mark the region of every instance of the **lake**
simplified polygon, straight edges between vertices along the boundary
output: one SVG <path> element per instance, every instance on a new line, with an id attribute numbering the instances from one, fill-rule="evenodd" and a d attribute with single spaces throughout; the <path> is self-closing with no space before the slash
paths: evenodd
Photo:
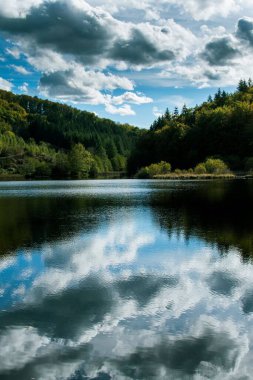
<path id="1" fill-rule="evenodd" d="M 143 379 L 252 379 L 253 335 L 253 180 L 213 181 L 181 181 L 98 180 L 88 181 L 0 182 L 0 379 L 76 380 Z"/>

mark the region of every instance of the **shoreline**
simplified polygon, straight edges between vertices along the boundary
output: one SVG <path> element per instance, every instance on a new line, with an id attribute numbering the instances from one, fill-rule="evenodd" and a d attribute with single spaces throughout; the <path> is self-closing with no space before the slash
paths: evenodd
<path id="1" fill-rule="evenodd" d="M 210 179 L 241 179 L 246 178 L 246 175 L 242 176 L 239 176 L 232 173 L 222 174 L 204 174 L 184 173 L 178 173 L 180 174 L 174 173 L 169 173 L 171 174 L 157 175 L 152 178 L 155 179 L 159 179 L 178 180 L 184 180 L 182 179 L 188 180 L 197 179 L 195 180 Z"/>
<path id="2" fill-rule="evenodd" d="M 145 180 L 206 180 L 214 180 L 219 179 L 223 180 L 242 179 L 253 179 L 253 174 L 243 174 L 239 175 L 231 173 L 223 174 L 205 174 L 183 173 L 171 173 L 169 174 L 161 175 L 157 175 L 152 178 L 148 178 Z M 124 177 L 112 176 L 110 177 L 106 176 L 102 176 L 95 178 L 72 178 L 68 177 L 64 178 L 40 177 L 34 178 L 27 178 L 21 175 L 13 175 L 0 175 L 0 182 L 23 181 L 31 181 L 29 182 L 38 181 L 64 181 L 97 180 L 102 180 L 135 179 L 139 179 L 134 177 Z M 138 178 L 142 181 L 144 179 Z"/>

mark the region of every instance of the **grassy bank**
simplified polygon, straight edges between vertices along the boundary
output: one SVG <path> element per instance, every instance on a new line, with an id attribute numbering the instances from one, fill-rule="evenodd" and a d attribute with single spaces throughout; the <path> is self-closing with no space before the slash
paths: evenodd
<path id="1" fill-rule="evenodd" d="M 170 174 L 156 175 L 152 178 L 157 179 L 167 179 L 174 180 L 178 179 L 180 180 L 184 179 L 188 180 L 195 179 L 193 180 L 204 179 L 230 179 L 239 178 L 239 177 L 232 173 L 220 174 L 205 174 L 187 173 L 168 173 Z"/>

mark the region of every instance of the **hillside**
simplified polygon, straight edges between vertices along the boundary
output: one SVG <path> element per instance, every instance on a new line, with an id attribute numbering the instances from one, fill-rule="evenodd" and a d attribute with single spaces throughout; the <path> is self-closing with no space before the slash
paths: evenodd
<path id="1" fill-rule="evenodd" d="M 30 177 L 38 176 L 71 177 L 80 177 L 95 176 L 115 171 L 125 171 L 127 160 L 134 146 L 139 132 L 138 128 L 127 125 L 121 125 L 107 119 L 102 119 L 91 113 L 73 108 L 69 106 L 25 95 L 16 95 L 10 92 L 0 90 L 0 174 L 21 174 Z"/>
<path id="2" fill-rule="evenodd" d="M 155 120 L 150 129 L 141 136 L 129 160 L 129 172 L 134 174 L 141 168 L 161 161 L 165 161 L 171 164 L 173 170 L 177 169 L 187 169 L 192 168 L 199 163 L 210 157 L 221 159 L 227 164 L 230 169 L 237 171 L 244 171 L 253 169 L 253 86 L 251 80 L 247 82 L 242 80 L 239 84 L 236 92 L 232 95 L 220 90 L 215 94 L 214 98 L 209 97 L 208 100 L 201 105 L 194 108 L 187 108 L 185 105 L 180 113 L 176 107 L 172 115 L 167 108 L 164 115 Z"/>
<path id="3" fill-rule="evenodd" d="M 251 80 L 247 82 L 240 81 L 237 91 L 232 94 L 219 90 L 213 98 L 209 97 L 207 101 L 200 105 L 193 108 L 188 108 L 184 106 L 180 113 L 177 107 L 172 114 L 168 110 L 151 125 L 150 130 L 143 130 L 127 125 L 118 124 L 108 119 L 101 119 L 94 114 L 76 109 L 66 105 L 25 95 L 16 95 L 10 92 L 0 90 L 0 176 L 12 174 L 28 177 L 82 178 L 95 177 L 115 172 L 124 172 L 128 169 L 129 175 L 134 175 L 139 169 L 155 163 L 164 162 L 170 164 L 173 170 L 178 169 L 189 169 L 211 157 L 223 160 L 229 169 L 236 171 L 246 171 L 253 170 L 253 86 Z"/>

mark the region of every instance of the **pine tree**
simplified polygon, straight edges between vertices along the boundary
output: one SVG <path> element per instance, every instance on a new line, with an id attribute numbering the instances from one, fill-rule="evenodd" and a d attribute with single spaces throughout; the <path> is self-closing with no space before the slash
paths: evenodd
<path id="1" fill-rule="evenodd" d="M 171 120 L 171 116 L 170 112 L 168 108 L 166 108 L 165 115 L 164 115 L 166 120 L 169 121 Z"/>
<path id="2" fill-rule="evenodd" d="M 178 117 L 179 114 L 178 107 L 175 107 L 174 112 L 173 114 L 174 118 Z"/>
<path id="3" fill-rule="evenodd" d="M 246 92 L 248 90 L 248 86 L 245 80 L 240 80 L 238 85 L 237 90 L 240 92 Z"/>
<path id="4" fill-rule="evenodd" d="M 185 103 L 182 108 L 182 115 L 186 115 L 188 113 L 188 109 Z"/>

